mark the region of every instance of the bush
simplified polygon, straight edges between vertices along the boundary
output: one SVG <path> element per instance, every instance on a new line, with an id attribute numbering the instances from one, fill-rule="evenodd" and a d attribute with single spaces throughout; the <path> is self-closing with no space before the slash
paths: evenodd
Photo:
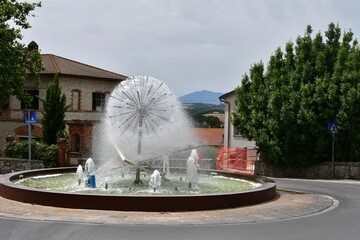
<path id="1" fill-rule="evenodd" d="M 57 155 L 58 148 L 57 145 L 54 144 L 50 145 L 45 144 L 47 143 L 38 142 L 34 142 L 32 145 L 32 155 L 34 159 L 43 160 L 44 162 L 44 166 L 47 167 L 56 167 L 58 166 Z"/>
<path id="2" fill-rule="evenodd" d="M 28 158 L 28 142 L 26 141 L 20 141 L 16 140 L 6 144 L 4 148 L 4 153 L 5 157 L 17 158 L 24 159 Z"/>
<path id="3" fill-rule="evenodd" d="M 57 153 L 58 147 L 54 144 L 50 145 L 37 141 L 32 141 L 31 150 L 32 150 L 32 154 L 31 158 L 37 160 L 42 160 L 45 167 L 55 167 L 58 165 L 57 160 Z M 24 159 L 28 159 L 28 142 L 23 140 L 16 140 L 6 144 L 4 148 L 4 153 L 5 157 L 17 158 Z"/>

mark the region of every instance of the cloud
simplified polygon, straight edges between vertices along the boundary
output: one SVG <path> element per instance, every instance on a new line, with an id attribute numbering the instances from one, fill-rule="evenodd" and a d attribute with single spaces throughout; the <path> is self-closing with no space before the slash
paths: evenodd
<path id="1" fill-rule="evenodd" d="M 35 11 L 37 17 L 30 19 L 32 29 L 24 31 L 24 42 L 37 41 L 43 53 L 52 53 L 78 61 L 127 75 L 147 74 L 164 81 L 179 96 L 190 92 L 204 89 L 219 92 L 231 91 L 239 84 L 242 76 L 254 62 L 266 62 L 277 47 L 284 47 L 286 43 L 303 34 L 308 24 L 312 25 L 315 32 L 324 32 L 330 22 L 339 23 L 342 29 L 352 29 L 355 34 L 360 32 L 358 9 L 360 4 L 355 0 L 339 1 L 333 0 L 323 1 L 301 0 L 296 1 L 280 0 L 269 1 L 263 0 L 154 0 L 120 1 L 113 0 L 99 1 L 92 0 L 60 1 L 50 0 L 43 2 L 43 6 Z"/>

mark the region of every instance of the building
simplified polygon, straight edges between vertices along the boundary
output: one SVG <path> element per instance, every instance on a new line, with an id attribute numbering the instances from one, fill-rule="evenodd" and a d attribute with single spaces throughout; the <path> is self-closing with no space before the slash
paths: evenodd
<path id="1" fill-rule="evenodd" d="M 42 60 L 45 68 L 40 74 L 41 83 L 37 87 L 31 79 L 25 82 L 25 91 L 34 97 L 31 106 L 26 106 L 15 97 L 10 95 L 8 106 L 2 109 L 2 114 L 0 117 L 0 147 L 3 147 L 7 139 L 20 138 L 27 138 L 28 134 L 27 125 L 24 124 L 24 112 L 27 108 L 37 112 L 37 123 L 32 126 L 32 137 L 42 137 L 42 128 L 41 123 L 43 107 L 42 103 L 39 98 L 45 99 L 48 83 L 53 80 L 55 75 L 58 74 L 59 84 L 66 96 L 67 102 L 72 107 L 66 112 L 65 119 L 69 135 L 70 157 L 76 158 L 89 156 L 92 150 L 92 134 L 95 126 L 100 120 L 107 101 L 112 91 L 119 83 L 127 78 L 126 76 L 92 66 L 52 54 L 42 54 Z M 30 42 L 29 48 L 38 48 L 36 42 Z"/>
<path id="2" fill-rule="evenodd" d="M 255 148 L 255 144 L 257 144 L 253 141 L 250 141 L 247 139 L 241 136 L 237 128 L 234 127 L 231 120 L 231 114 L 235 109 L 235 90 L 232 91 L 227 93 L 219 97 L 220 101 L 225 103 L 225 107 L 224 128 L 224 147 L 233 148 L 245 148 L 243 147 L 251 148 Z"/>
<path id="3" fill-rule="evenodd" d="M 195 135 L 199 137 L 204 145 L 207 145 L 216 147 L 220 148 L 219 147 L 223 146 L 224 129 L 222 128 L 193 128 Z"/>

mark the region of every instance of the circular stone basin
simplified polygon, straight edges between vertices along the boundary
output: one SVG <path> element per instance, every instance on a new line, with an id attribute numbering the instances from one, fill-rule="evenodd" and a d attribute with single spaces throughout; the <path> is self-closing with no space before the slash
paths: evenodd
<path id="1" fill-rule="evenodd" d="M 237 173 L 233 173 L 209 170 L 202 170 L 201 173 L 207 175 L 213 175 L 236 179 L 245 180 L 258 184 L 260 186 L 247 190 L 237 190 L 237 189 L 213 192 L 203 192 L 197 193 L 195 188 L 192 192 L 186 191 L 178 191 L 170 193 L 165 191 L 161 191 L 155 194 L 147 189 L 144 194 L 137 195 L 132 193 L 122 194 L 118 193 L 110 194 L 99 187 L 94 191 L 86 188 L 83 192 L 76 191 L 66 192 L 66 190 L 50 190 L 28 187 L 16 184 L 19 180 L 34 177 L 42 177 L 46 175 L 61 174 L 73 174 L 77 169 L 72 167 L 70 168 L 61 168 L 34 170 L 13 173 L 0 176 L 0 195 L 5 198 L 22 202 L 41 205 L 60 207 L 84 209 L 114 210 L 129 211 L 157 211 L 161 212 L 172 211 L 192 211 L 230 208 L 251 205 L 271 200 L 276 196 L 276 183 L 273 181 L 264 177 L 245 175 Z M 162 185 L 167 185 L 163 180 Z"/>

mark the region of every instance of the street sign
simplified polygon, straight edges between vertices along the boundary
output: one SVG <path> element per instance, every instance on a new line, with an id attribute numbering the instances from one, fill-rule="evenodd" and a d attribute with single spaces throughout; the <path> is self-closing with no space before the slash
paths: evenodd
<path id="1" fill-rule="evenodd" d="M 334 143 L 335 135 L 339 133 L 339 128 L 337 127 L 336 122 L 329 122 L 328 125 L 328 129 L 330 132 L 332 136 L 332 178 L 336 177 L 335 176 L 335 163 L 334 165 L 335 157 L 335 145 Z"/>
<path id="2" fill-rule="evenodd" d="M 28 161 L 29 167 L 30 170 L 31 168 L 31 138 L 32 134 L 31 133 L 31 125 L 35 125 L 36 124 L 37 116 L 35 111 L 26 110 L 25 112 L 24 110 L 24 121 L 28 126 L 28 155 L 29 163 Z"/>
<path id="3" fill-rule="evenodd" d="M 32 125 L 36 124 L 37 116 L 37 115 L 35 111 L 28 111 L 26 112 L 25 113 L 25 119 L 24 117 L 25 124 L 32 124 Z"/>
<path id="4" fill-rule="evenodd" d="M 336 122 L 329 122 L 328 125 L 328 129 L 332 135 L 338 134 L 339 132 L 339 130 L 336 124 Z"/>

